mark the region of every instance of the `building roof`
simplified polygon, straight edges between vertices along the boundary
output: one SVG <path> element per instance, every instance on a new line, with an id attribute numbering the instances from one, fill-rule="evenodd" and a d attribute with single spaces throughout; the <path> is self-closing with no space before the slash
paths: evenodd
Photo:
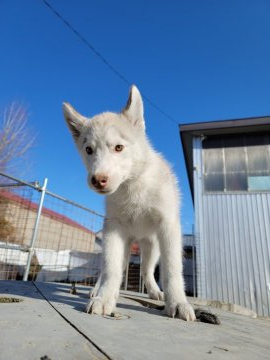
<path id="1" fill-rule="evenodd" d="M 77 222 L 64 215 L 54 211 L 43 206 L 42 211 L 42 215 L 50 218 L 83 231 L 90 234 L 95 235 L 95 233 L 89 229 L 83 226 Z M 28 209 L 31 211 L 37 212 L 38 208 L 38 204 L 15 193 L 10 191 L 2 190 L 0 192 L 0 196 L 10 202 L 16 203 L 17 204 L 21 207 Z"/>
<path id="2" fill-rule="evenodd" d="M 242 134 L 260 132 L 270 131 L 270 116 L 265 117 L 256 117 L 240 119 L 235 119 L 221 121 L 201 122 L 200 123 L 184 124 L 179 126 L 180 136 L 184 154 L 188 175 L 190 187 L 193 197 L 193 146 L 192 141 L 194 137 L 203 136 L 201 137 L 212 136 L 236 134 Z"/>

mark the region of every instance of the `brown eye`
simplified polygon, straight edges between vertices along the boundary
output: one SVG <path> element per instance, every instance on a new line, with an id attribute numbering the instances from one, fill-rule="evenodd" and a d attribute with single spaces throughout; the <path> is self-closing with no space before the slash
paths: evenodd
<path id="1" fill-rule="evenodd" d="M 115 148 L 116 153 L 117 152 L 121 152 L 123 150 L 124 146 L 122 145 L 116 145 Z"/>
<path id="2" fill-rule="evenodd" d="M 89 155 L 91 155 L 93 153 L 93 149 L 89 146 L 88 145 L 85 149 L 86 153 Z"/>

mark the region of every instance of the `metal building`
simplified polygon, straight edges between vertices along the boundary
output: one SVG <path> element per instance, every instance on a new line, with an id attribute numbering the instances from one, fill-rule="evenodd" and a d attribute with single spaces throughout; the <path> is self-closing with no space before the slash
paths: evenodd
<path id="1" fill-rule="evenodd" d="M 251 309 L 261 316 L 270 316 L 270 117 L 262 117 L 237 120 L 198 123 L 179 126 L 189 180 L 194 202 L 195 214 L 195 231 L 197 282 L 197 289 L 198 297 L 222 301 L 241 305 Z"/>

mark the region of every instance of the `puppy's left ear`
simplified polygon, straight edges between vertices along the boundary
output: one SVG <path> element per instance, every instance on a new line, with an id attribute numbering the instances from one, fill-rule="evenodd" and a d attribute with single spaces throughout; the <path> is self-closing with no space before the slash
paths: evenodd
<path id="1" fill-rule="evenodd" d="M 141 128 L 143 130 L 145 130 L 144 114 L 143 103 L 141 95 L 138 89 L 135 85 L 132 85 L 129 92 L 129 97 L 126 106 L 123 110 L 122 112 L 127 118 L 133 126 Z"/>

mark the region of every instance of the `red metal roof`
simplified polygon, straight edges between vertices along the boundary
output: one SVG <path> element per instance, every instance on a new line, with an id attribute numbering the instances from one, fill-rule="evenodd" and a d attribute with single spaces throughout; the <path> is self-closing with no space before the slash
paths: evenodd
<path id="1" fill-rule="evenodd" d="M 94 232 L 87 228 L 81 225 L 77 222 L 64 215 L 54 211 L 45 207 L 43 207 L 42 211 L 42 215 L 45 216 L 49 217 L 64 224 L 74 227 L 88 233 L 94 234 Z M 29 209 L 29 210 L 37 212 L 38 208 L 38 204 L 32 201 L 12 192 L 4 190 L 0 190 L 0 197 L 2 197 L 6 199 L 11 202 L 18 204 L 23 207 Z"/>
<path id="2" fill-rule="evenodd" d="M 135 242 L 135 244 L 134 242 L 131 246 L 131 254 L 135 255 L 139 255 L 140 253 L 140 249 L 139 244 Z"/>

